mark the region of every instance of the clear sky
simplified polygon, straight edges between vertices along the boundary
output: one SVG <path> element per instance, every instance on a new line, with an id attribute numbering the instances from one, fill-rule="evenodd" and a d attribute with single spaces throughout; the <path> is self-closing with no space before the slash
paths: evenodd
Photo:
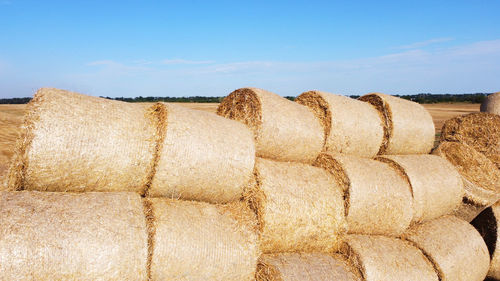
<path id="1" fill-rule="evenodd" d="M 315 89 L 341 94 L 363 94 L 375 91 L 392 94 L 441 93 L 467 93 L 500 91 L 500 0 L 346 1 L 59 1 L 44 1 L 0 0 L 0 98 L 31 96 L 39 87 L 56 87 L 99 96 L 223 96 L 238 88 L 250 86 L 267 89 L 282 95 L 297 95 L 304 91 Z"/>

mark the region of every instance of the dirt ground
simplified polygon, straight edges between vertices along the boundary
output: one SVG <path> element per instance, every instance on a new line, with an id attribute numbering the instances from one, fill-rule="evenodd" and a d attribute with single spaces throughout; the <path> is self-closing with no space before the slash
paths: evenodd
<path id="1" fill-rule="evenodd" d="M 8 167 L 8 162 L 12 156 L 15 145 L 15 141 L 18 135 L 21 125 L 26 105 L 0 105 L 0 182 Z M 458 103 L 441 103 L 437 104 L 425 104 L 424 107 L 429 111 L 432 116 L 436 126 L 436 134 L 439 134 L 442 126 L 445 121 L 456 116 L 479 111 L 480 104 Z M 180 105 L 194 109 L 215 112 L 218 104 L 216 103 L 180 103 Z"/>

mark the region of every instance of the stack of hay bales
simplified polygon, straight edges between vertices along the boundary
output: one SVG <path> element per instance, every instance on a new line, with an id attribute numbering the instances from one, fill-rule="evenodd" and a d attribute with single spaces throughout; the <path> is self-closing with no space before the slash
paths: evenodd
<path id="1" fill-rule="evenodd" d="M 23 130 L 9 174 L 9 187 L 14 190 L 67 191 L 75 192 L 98 191 L 130 191 L 145 195 L 157 197 L 161 196 L 218 203 L 230 202 L 238 199 L 252 176 L 255 158 L 255 150 L 252 133 L 244 125 L 205 112 L 187 109 L 176 105 L 159 103 L 149 107 L 92 97 L 55 89 L 40 89 L 28 107 Z"/>
<path id="2" fill-rule="evenodd" d="M 290 132 L 289 124 L 296 125 L 294 139 L 301 139 L 306 148 L 310 148 L 311 138 L 301 130 L 305 121 L 311 122 L 310 114 L 283 98 L 260 89 L 244 88 L 233 92 L 219 105 L 218 114 L 243 123 L 253 130 L 257 145 L 257 155 L 263 157 L 256 160 L 255 178 L 244 197 L 258 216 L 262 253 L 256 276 L 257 280 L 331 280 L 334 276 L 342 280 L 357 280 L 361 275 L 364 280 L 440 280 L 434 263 L 412 242 L 399 239 L 408 229 L 451 213 L 460 205 L 464 192 L 462 179 L 456 168 L 445 159 L 434 155 L 428 155 L 434 143 L 435 128 L 429 113 L 418 104 L 382 94 L 367 95 L 358 100 L 317 91 L 304 92 L 295 101 L 309 109 L 323 129 L 323 146 L 321 150 L 307 150 L 308 158 L 285 156 L 298 148 L 293 147 L 282 132 Z M 296 112 L 302 112 L 308 118 L 296 119 Z M 345 258 L 340 258 L 333 253 L 341 251 Z M 271 104 L 279 105 L 270 111 Z"/>
<path id="3" fill-rule="evenodd" d="M 0 252 L 2 256 L 0 279 L 89 280 L 253 280 L 260 252 L 256 217 L 246 204 L 239 201 L 248 183 L 253 177 L 255 147 L 252 133 L 242 124 L 211 114 L 174 105 L 160 103 L 149 106 L 140 106 L 83 95 L 55 89 L 40 89 L 29 105 L 23 130 L 9 174 L 9 190 L 0 195 L 0 219 L 2 226 L 0 233 Z"/>
<path id="4" fill-rule="evenodd" d="M 0 279 L 157 280 L 341 280 L 348 281 L 438 280 L 481 281 L 487 275 L 489 264 L 488 248 L 497 234 L 484 234 L 487 244 L 470 224 L 450 213 L 469 219 L 499 199 L 500 172 L 487 157 L 461 142 L 443 142 L 433 155 L 428 155 L 434 143 L 434 125 L 428 112 L 416 103 L 383 94 L 369 94 L 357 100 L 318 91 L 305 92 L 293 102 L 262 89 L 244 88 L 233 92 L 221 102 L 216 115 L 163 103 L 141 106 L 86 96 L 54 89 L 41 89 L 29 105 L 25 125 L 9 175 L 9 191 L 0 192 L 0 257 Z M 488 142 L 481 153 L 493 151 Z M 486 221 L 498 221 L 490 215 Z M 491 275 L 497 271 L 492 263 Z"/>

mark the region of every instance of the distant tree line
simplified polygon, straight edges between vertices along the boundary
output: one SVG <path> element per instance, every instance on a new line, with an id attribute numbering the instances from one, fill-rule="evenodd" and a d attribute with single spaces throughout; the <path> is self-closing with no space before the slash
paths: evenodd
<path id="1" fill-rule="evenodd" d="M 26 97 L 24 98 L 14 98 L 4 99 L 0 99 L 0 104 L 24 104 L 28 103 L 31 99 L 32 98 Z"/>
<path id="2" fill-rule="evenodd" d="M 459 94 L 441 94 L 422 93 L 414 95 L 394 95 L 396 96 L 419 103 L 431 103 L 454 102 L 477 103 L 482 103 L 484 100 L 490 93 Z M 220 103 L 224 97 L 206 97 L 202 96 L 184 97 L 144 97 L 140 96 L 135 98 L 115 97 L 117 98 L 105 97 L 100 97 L 103 98 L 127 102 L 171 102 L 194 103 Z M 0 99 L 0 104 L 27 104 L 32 98 L 27 97 L 25 98 L 20 98 Z M 286 96 L 284 97 L 292 101 L 296 98 L 293 96 Z M 358 98 L 358 95 L 350 95 L 351 98 Z"/>

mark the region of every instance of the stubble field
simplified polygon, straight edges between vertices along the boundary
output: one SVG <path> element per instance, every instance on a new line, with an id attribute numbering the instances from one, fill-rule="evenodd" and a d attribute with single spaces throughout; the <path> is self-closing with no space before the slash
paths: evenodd
<path id="1" fill-rule="evenodd" d="M 2 181 L 9 164 L 8 164 L 13 153 L 16 139 L 20 130 L 26 105 L 0 105 L 0 182 Z M 436 134 L 439 134 L 442 126 L 445 120 L 452 118 L 456 116 L 479 111 L 480 104 L 458 103 L 440 103 L 438 104 L 425 104 L 424 107 L 429 111 L 433 118 L 436 128 Z M 217 103 L 180 103 L 180 105 L 194 109 L 215 112 L 218 105 Z"/>

